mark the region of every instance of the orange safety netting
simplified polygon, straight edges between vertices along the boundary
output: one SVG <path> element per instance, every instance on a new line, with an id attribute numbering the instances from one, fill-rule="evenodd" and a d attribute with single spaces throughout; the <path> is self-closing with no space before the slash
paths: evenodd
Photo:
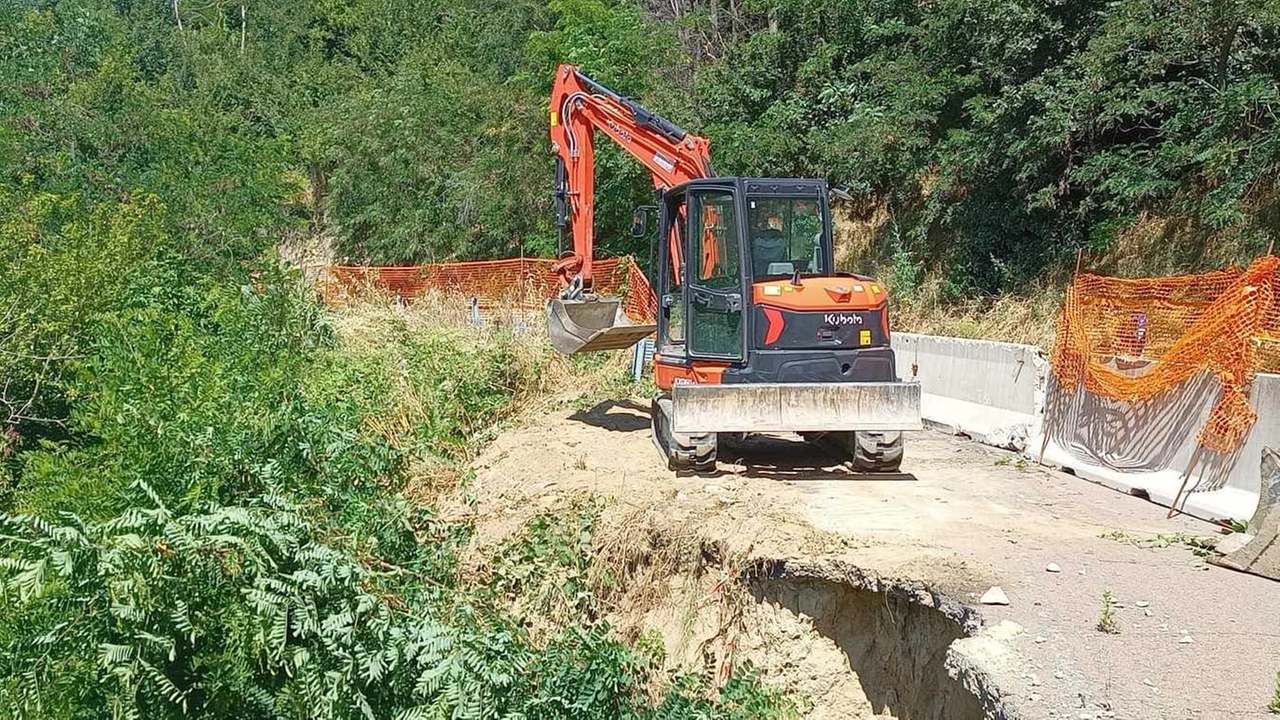
<path id="1" fill-rule="evenodd" d="M 560 292 L 560 281 L 552 271 L 555 260 L 531 258 L 515 258 L 506 260 L 443 263 L 415 266 L 334 266 L 330 268 L 333 281 L 326 289 L 326 298 L 332 301 L 365 285 L 370 285 L 395 294 L 407 301 L 431 291 L 476 298 L 482 308 L 498 307 L 539 308 Z M 656 315 L 656 299 L 646 277 L 632 257 L 621 257 L 593 261 L 594 289 L 597 294 L 622 297 L 625 314 L 636 322 L 653 322 Z"/>
<path id="2" fill-rule="evenodd" d="M 1145 400 L 1182 384 L 1201 372 L 1209 372 L 1220 382 L 1221 394 L 1198 437 L 1201 447 L 1225 454 L 1237 448 L 1258 417 L 1248 401 L 1250 385 L 1258 371 L 1280 372 L 1280 280 L 1276 277 L 1280 259 L 1270 256 L 1257 259 L 1247 269 L 1233 268 L 1201 275 L 1140 279 L 1124 279 L 1079 274 L 1067 292 L 1058 321 L 1052 368 L 1059 385 L 1072 390 L 1082 385 L 1096 395 L 1129 402 Z"/>

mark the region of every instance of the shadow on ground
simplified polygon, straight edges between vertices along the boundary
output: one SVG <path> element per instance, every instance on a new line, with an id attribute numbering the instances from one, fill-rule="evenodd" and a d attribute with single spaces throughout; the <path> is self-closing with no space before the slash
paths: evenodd
<path id="1" fill-rule="evenodd" d="M 915 481 L 916 477 L 908 473 L 873 473 L 857 472 L 846 466 L 843 459 L 815 444 L 807 442 L 795 436 L 753 435 L 738 438 L 722 433 L 718 453 L 719 463 L 738 466 L 732 469 L 723 468 L 708 472 L 682 471 L 677 475 L 713 478 L 726 475 L 794 482 L 839 480 L 846 481 Z M 650 425 L 649 408 L 631 400 L 606 400 L 570 416 L 571 420 L 612 432 L 631 433 L 648 433 Z"/>
<path id="2" fill-rule="evenodd" d="M 805 441 L 795 436 L 749 435 L 744 438 L 722 441 L 719 450 L 719 461 L 741 466 L 737 474 L 746 477 L 797 482 L 838 480 L 863 482 L 870 481 L 915 481 L 916 477 L 908 473 L 870 473 L 856 471 L 846 465 L 844 460 L 819 445 Z"/>
<path id="3" fill-rule="evenodd" d="M 648 432 L 650 425 L 649 408 L 630 400 L 605 400 L 590 408 L 576 412 L 569 417 L 572 420 L 613 432 Z"/>

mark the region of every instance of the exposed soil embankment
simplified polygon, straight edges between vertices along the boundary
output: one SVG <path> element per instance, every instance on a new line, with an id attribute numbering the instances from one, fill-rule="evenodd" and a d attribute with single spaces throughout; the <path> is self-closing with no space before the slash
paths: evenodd
<path id="1" fill-rule="evenodd" d="M 731 470 L 715 476 L 678 476 L 664 469 L 647 440 L 641 411 L 622 400 L 579 410 L 568 407 L 526 422 L 521 428 L 502 435 L 479 461 L 466 512 L 474 514 L 479 547 L 503 541 L 533 516 L 580 503 L 584 495 L 613 498 L 600 517 L 592 538 L 610 624 L 628 641 L 660 635 L 668 666 L 707 670 L 722 679 L 749 665 L 768 684 L 792 692 L 805 718 L 895 718 L 902 720 L 959 720 L 1011 716 L 980 659 L 956 657 L 952 646 L 982 629 L 979 616 L 937 588 L 860 569 L 855 559 L 861 552 L 880 557 L 887 548 L 809 526 L 787 496 Z M 950 576 L 948 593 L 967 591 L 984 582 L 974 571 L 962 569 Z M 901 550 L 907 566 L 930 559 L 908 547 Z M 772 470 L 787 476 L 786 460 L 780 457 Z"/>
<path id="2" fill-rule="evenodd" d="M 963 635 L 961 628 L 938 611 L 894 597 L 861 590 L 843 583 L 811 577 L 782 580 L 758 580 L 752 583 L 752 591 L 757 600 L 799 617 L 811 618 L 815 631 L 836 644 L 853 670 L 874 712 L 906 720 L 982 718 L 983 713 L 977 699 L 946 673 L 945 661 L 948 646 Z"/>

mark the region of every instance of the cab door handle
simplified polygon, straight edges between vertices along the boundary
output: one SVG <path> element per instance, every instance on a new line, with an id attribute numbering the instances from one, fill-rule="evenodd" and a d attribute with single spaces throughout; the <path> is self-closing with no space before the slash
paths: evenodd
<path id="1" fill-rule="evenodd" d="M 694 306 L 708 311 L 725 313 L 740 312 L 742 308 L 741 293 L 722 293 L 696 289 L 692 291 L 691 302 Z"/>

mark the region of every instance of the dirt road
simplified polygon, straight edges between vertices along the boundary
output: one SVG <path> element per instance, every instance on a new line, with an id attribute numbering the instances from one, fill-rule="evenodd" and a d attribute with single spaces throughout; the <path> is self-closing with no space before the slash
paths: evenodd
<path id="1" fill-rule="evenodd" d="M 640 401 L 607 401 L 585 409 L 563 408 L 531 418 L 501 436 L 477 463 L 476 512 L 482 536 L 501 537 L 534 513 L 581 491 L 615 497 L 621 505 L 662 521 L 682 521 L 732 550 L 756 557 L 812 563 L 837 561 L 856 571 L 928 587 L 927 603 L 961 603 L 997 643 L 979 652 L 1010 718 L 1265 718 L 1280 668 L 1280 584 L 1206 565 L 1179 536 L 1216 534 L 1215 527 L 1189 518 L 1165 519 L 1165 509 L 1055 471 L 1025 465 L 1013 454 L 929 431 L 910 437 L 902 475 L 875 479 L 851 474 L 818 449 L 787 437 L 752 437 L 739 446 L 721 449 L 721 469 L 713 475 L 678 475 L 665 469 L 649 439 L 647 409 Z M 873 711 L 893 711 L 893 701 L 875 698 L 853 651 L 818 619 L 810 624 L 840 647 L 864 679 Z M 980 605 L 979 598 L 992 584 L 1001 586 L 1010 600 L 1007 606 Z M 839 700 L 832 700 L 815 717 L 867 717 L 865 709 L 841 714 Z M 1097 629 L 1109 593 L 1112 634 Z M 756 592 L 785 610 L 782 593 Z M 777 673 L 798 672 L 791 663 L 778 663 Z M 802 601 L 789 607 L 804 616 Z"/>

